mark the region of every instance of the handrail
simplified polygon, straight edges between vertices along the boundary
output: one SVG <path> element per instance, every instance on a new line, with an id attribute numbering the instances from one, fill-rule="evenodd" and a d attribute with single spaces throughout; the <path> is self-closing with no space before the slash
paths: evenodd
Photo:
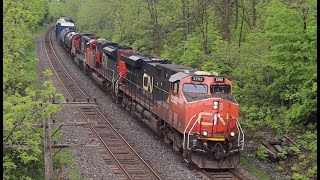
<path id="1" fill-rule="evenodd" d="M 244 134 L 241 126 L 237 118 L 237 124 L 242 135 L 242 141 L 239 141 L 237 142 L 242 142 L 242 146 L 241 150 L 245 149 L 244 148 Z M 239 139 L 237 140 L 240 140 L 240 138 L 239 137 L 241 136 L 238 137 Z"/>
<path id="2" fill-rule="evenodd" d="M 212 113 L 206 112 L 200 112 L 198 115 L 198 119 L 196 120 L 191 128 L 188 133 L 187 145 L 187 149 L 192 149 L 190 148 L 189 147 L 189 139 L 190 141 L 189 137 L 190 139 L 190 134 L 197 122 L 201 119 L 203 115 L 211 115 L 212 117 Z M 189 124 L 191 122 L 190 120 Z M 187 130 L 187 127 L 186 128 Z"/>
<path id="3" fill-rule="evenodd" d="M 118 88 L 119 84 L 119 81 L 122 76 L 123 73 L 121 72 L 116 79 L 117 79 L 115 85 L 115 93 L 117 97 L 119 92 L 119 86 Z"/>
<path id="4" fill-rule="evenodd" d="M 239 132 L 238 139 L 238 147 L 242 146 L 241 147 L 240 151 L 241 150 L 245 149 L 244 148 L 244 134 L 241 126 L 238 120 L 238 119 L 233 116 L 231 116 L 232 118 L 236 120 L 236 122 L 237 128 Z M 233 150 L 229 152 L 237 151 L 239 150 L 238 148 L 238 150 Z M 243 140 L 240 140 L 241 139 Z"/>
<path id="5" fill-rule="evenodd" d="M 189 122 L 184 131 L 183 145 L 183 149 L 185 149 L 185 134 L 187 130 L 187 129 L 189 126 L 192 120 L 196 115 L 196 114 L 192 117 L 191 118 Z"/>
<path id="6" fill-rule="evenodd" d="M 189 148 L 189 144 L 190 138 L 189 140 L 190 136 L 190 133 L 194 127 L 195 125 L 199 120 L 200 118 L 201 120 L 200 115 L 197 120 L 195 122 L 191 128 L 188 133 L 187 145 L 187 149 L 192 149 L 190 148 Z"/>

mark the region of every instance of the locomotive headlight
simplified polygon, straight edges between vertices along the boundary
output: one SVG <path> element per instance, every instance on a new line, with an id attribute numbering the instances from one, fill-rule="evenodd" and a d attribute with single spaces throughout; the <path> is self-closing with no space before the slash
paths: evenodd
<path id="1" fill-rule="evenodd" d="M 234 137 L 236 135 L 234 134 L 236 133 L 232 132 L 230 133 L 231 137 Z"/>
<path id="2" fill-rule="evenodd" d="M 218 109 L 218 101 L 214 101 L 213 104 L 213 109 L 216 110 Z"/>
<path id="3" fill-rule="evenodd" d="M 203 136 L 207 136 L 208 134 L 208 132 L 207 131 L 203 131 L 202 134 Z"/>

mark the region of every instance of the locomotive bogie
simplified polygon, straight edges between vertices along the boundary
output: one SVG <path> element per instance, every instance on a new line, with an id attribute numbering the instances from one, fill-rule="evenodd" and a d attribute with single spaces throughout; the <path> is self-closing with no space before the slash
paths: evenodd
<path id="1" fill-rule="evenodd" d="M 230 155 L 226 158 L 218 159 L 212 159 L 209 155 L 204 152 L 200 152 L 199 151 L 191 153 L 191 161 L 195 164 L 200 168 L 211 169 L 223 169 L 236 168 L 240 161 L 240 152 Z"/>
<path id="2" fill-rule="evenodd" d="M 160 134 L 160 130 L 161 120 L 158 119 L 153 113 L 148 110 L 147 110 L 142 106 L 139 104 L 135 102 L 132 102 L 132 100 L 130 97 L 126 96 L 124 96 L 121 103 L 123 107 L 132 112 L 132 114 L 136 115 L 137 117 L 142 119 L 142 121 L 154 131 L 158 134 Z"/>
<path id="3" fill-rule="evenodd" d="M 102 77 L 100 77 L 102 76 L 96 73 L 97 72 L 92 72 L 92 76 L 95 81 L 101 86 L 104 87 L 106 82 L 106 80 Z"/>

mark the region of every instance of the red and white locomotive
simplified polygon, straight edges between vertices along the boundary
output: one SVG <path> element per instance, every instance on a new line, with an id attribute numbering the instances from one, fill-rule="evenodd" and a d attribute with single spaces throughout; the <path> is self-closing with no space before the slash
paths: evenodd
<path id="1" fill-rule="evenodd" d="M 166 143 L 172 143 L 174 150 L 183 152 L 183 155 L 188 162 L 192 162 L 201 168 L 217 169 L 230 168 L 234 168 L 238 165 L 240 158 L 240 152 L 244 147 L 244 135 L 238 120 L 239 116 L 239 105 L 232 93 L 232 82 L 223 77 L 182 65 L 171 64 L 166 60 L 159 57 L 144 54 L 127 46 L 123 46 L 113 42 L 104 39 L 100 39 L 91 34 L 76 32 L 73 30 L 61 30 L 59 42 L 65 47 L 75 61 L 83 68 L 102 86 L 111 93 L 125 108 L 138 117 L 159 135 L 161 135 Z"/>

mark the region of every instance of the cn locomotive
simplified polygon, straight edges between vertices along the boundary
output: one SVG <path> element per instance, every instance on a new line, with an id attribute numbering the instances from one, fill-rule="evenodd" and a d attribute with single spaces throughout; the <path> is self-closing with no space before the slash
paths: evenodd
<path id="1" fill-rule="evenodd" d="M 74 61 L 115 98 L 126 109 L 138 117 L 148 126 L 163 138 L 165 142 L 172 145 L 174 150 L 182 152 L 183 156 L 187 162 L 194 163 L 200 168 L 217 169 L 235 168 L 239 164 L 240 154 L 244 147 L 244 134 L 239 122 L 239 105 L 232 93 L 232 82 L 226 78 L 221 76 L 182 65 L 174 64 L 160 57 L 145 54 L 126 46 L 101 38 L 89 33 L 76 32 L 73 22 L 67 23 L 66 19 L 58 19 L 56 26 L 56 38 L 71 56 Z"/>

